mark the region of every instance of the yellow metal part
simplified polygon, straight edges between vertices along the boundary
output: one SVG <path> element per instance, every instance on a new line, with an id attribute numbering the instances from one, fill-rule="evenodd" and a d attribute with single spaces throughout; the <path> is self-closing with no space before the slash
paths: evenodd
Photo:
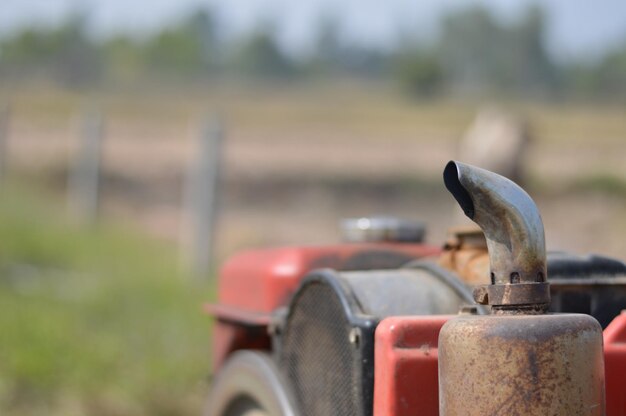
<path id="1" fill-rule="evenodd" d="M 444 246 L 444 251 L 439 259 L 439 265 L 453 272 L 469 285 L 480 285 L 489 283 L 489 258 L 487 247 L 486 240 L 482 231 L 478 226 L 471 225 L 450 229 L 448 238 Z"/>

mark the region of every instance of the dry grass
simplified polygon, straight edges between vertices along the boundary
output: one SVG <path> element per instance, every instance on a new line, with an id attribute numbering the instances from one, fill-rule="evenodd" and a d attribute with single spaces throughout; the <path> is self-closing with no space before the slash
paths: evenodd
<path id="1" fill-rule="evenodd" d="M 10 147 L 14 171 L 35 172 L 59 185 L 77 144 L 76 115 L 84 102 L 97 103 L 106 112 L 108 120 L 104 167 L 110 179 L 105 198 L 106 211 L 140 223 L 157 235 L 172 239 L 178 237 L 181 187 L 186 165 L 194 156 L 196 132 L 200 117 L 213 109 L 222 113 L 227 129 L 224 180 L 226 184 L 220 241 L 222 255 L 246 245 L 329 241 L 336 238 L 336 221 L 339 216 L 385 212 L 419 217 L 434 224 L 438 241 L 449 222 L 451 208 L 430 210 L 429 196 L 423 197 L 419 185 L 413 188 L 414 195 L 386 195 L 383 200 L 378 193 L 358 191 L 368 184 L 431 183 L 438 184 L 442 166 L 456 155 L 456 143 L 480 106 L 475 103 L 448 100 L 412 102 L 385 86 L 349 83 L 335 85 L 246 87 L 234 85 L 210 86 L 180 90 L 117 91 L 86 95 L 39 88 L 12 94 L 15 112 Z M 509 102 L 504 105 L 529 117 L 536 138 L 528 159 L 528 174 L 550 202 L 565 192 L 615 194 L 600 183 L 623 183 L 626 179 L 626 119 L 623 108 L 617 106 L 567 103 L 529 103 Z M 584 205 L 589 197 L 582 195 L 577 203 Z M 594 210 L 614 212 L 595 205 Z M 618 218 L 607 218 L 607 222 L 618 223 Z M 440 204 L 450 203 L 443 195 Z M 570 237 L 572 232 L 556 231 Z"/>

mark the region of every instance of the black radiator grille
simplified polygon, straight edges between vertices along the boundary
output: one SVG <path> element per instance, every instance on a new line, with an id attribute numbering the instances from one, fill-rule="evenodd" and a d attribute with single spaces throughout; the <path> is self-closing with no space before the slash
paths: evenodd
<path id="1" fill-rule="evenodd" d="M 292 387 L 299 403 L 302 416 L 353 416 L 359 414 L 363 403 L 359 399 L 359 389 L 355 381 L 356 370 L 355 365 L 355 347 L 349 342 L 350 325 L 337 295 L 330 286 L 318 281 L 313 281 L 294 299 L 283 337 L 281 360 L 289 378 L 293 383 Z"/>

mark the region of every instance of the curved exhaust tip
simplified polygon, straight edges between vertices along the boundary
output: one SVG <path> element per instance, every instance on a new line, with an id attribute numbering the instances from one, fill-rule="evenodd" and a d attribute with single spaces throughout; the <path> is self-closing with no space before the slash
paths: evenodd
<path id="1" fill-rule="evenodd" d="M 459 204 L 467 216 L 480 226 L 486 237 L 490 261 L 491 284 L 480 298 L 479 303 L 488 303 L 497 308 L 505 309 L 510 308 L 519 309 L 521 305 L 538 310 L 545 310 L 549 302 L 549 288 L 546 282 L 546 256 L 543 223 L 536 205 L 530 196 L 519 186 L 505 177 L 483 169 L 451 160 L 444 169 L 443 176 L 445 185 Z"/>
<path id="2" fill-rule="evenodd" d="M 473 220 L 475 212 L 474 204 L 468 191 L 463 186 L 460 181 L 461 173 L 456 162 L 454 161 L 449 161 L 446 166 L 443 173 L 444 184 L 459 204 L 466 216 Z"/>

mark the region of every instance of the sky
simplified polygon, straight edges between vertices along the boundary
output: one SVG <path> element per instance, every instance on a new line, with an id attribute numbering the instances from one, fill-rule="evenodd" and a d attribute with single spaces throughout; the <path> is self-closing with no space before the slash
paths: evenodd
<path id="1" fill-rule="evenodd" d="M 397 41 L 400 32 L 414 32 L 427 39 L 436 33 L 438 18 L 451 10 L 477 3 L 484 4 L 503 20 L 514 20 L 526 6 L 537 2 L 533 0 L 133 0 L 0 0 L 0 34 L 28 24 L 58 24 L 70 11 L 80 9 L 89 13 L 92 32 L 97 36 L 108 36 L 118 31 L 129 32 L 140 36 L 155 30 L 198 7 L 211 7 L 220 17 L 225 35 L 235 36 L 252 30 L 262 22 L 274 22 L 278 28 L 281 44 L 294 53 L 309 48 L 315 35 L 314 27 L 322 16 L 332 16 L 339 19 L 343 35 L 350 42 L 383 48 Z M 540 3 L 546 9 L 549 21 L 548 46 L 556 57 L 563 60 L 576 59 L 592 59 L 601 55 L 607 49 L 626 40 L 626 0 L 544 0 Z"/>

